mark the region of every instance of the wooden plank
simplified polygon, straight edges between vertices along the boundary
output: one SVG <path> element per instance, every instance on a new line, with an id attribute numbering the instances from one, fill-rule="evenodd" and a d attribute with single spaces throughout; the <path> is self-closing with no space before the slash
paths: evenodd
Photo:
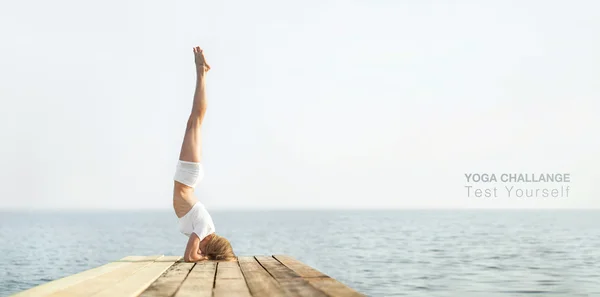
<path id="1" fill-rule="evenodd" d="M 112 297 L 116 296 L 123 297 L 133 297 L 139 295 L 171 266 L 182 257 L 178 256 L 165 256 L 150 263 L 135 273 L 100 292 L 90 296 L 99 297 Z"/>
<path id="2" fill-rule="evenodd" d="M 288 267 L 309 282 L 314 287 L 333 297 L 341 296 L 345 297 L 350 296 L 354 297 L 365 296 L 336 280 L 301 262 L 289 256 L 281 255 L 272 256 L 283 264 Z"/>
<path id="3" fill-rule="evenodd" d="M 238 259 L 241 270 L 245 278 L 248 288 L 253 296 L 293 296 L 282 289 L 278 282 L 258 263 L 254 257 L 239 257 Z"/>
<path id="4" fill-rule="evenodd" d="M 281 263 L 273 257 L 265 256 L 257 256 L 256 259 L 275 279 L 285 291 L 289 292 L 291 296 L 303 296 L 326 297 L 328 296 L 318 289 L 311 285 L 299 275 L 289 268 Z"/>
<path id="5" fill-rule="evenodd" d="M 162 256 L 150 256 L 143 259 L 139 259 L 134 262 L 122 262 L 126 264 L 118 269 L 105 273 L 94 278 L 91 278 L 84 281 L 55 292 L 46 296 L 51 297 L 90 296 L 105 289 L 107 286 L 111 286 L 117 283 L 123 279 L 135 273 L 139 270 L 143 268 Z"/>
<path id="6" fill-rule="evenodd" d="M 157 261 L 163 257 L 165 255 L 157 255 L 155 256 L 128 256 L 121 259 L 115 262 L 152 262 Z"/>
<path id="7" fill-rule="evenodd" d="M 307 281 L 313 286 L 324 292 L 329 296 L 334 297 L 361 297 L 366 296 L 356 291 L 334 279 L 329 277 L 323 278 L 306 278 Z"/>
<path id="8" fill-rule="evenodd" d="M 311 277 L 328 277 L 328 276 L 313 268 L 297 260 L 292 257 L 284 255 L 274 255 L 273 257 L 286 266 L 295 272 L 302 277 L 306 278 Z"/>
<path id="9" fill-rule="evenodd" d="M 219 279 L 239 279 L 239 278 L 243 279 L 243 275 L 240 268 L 239 263 L 236 261 L 232 261 L 230 262 L 219 262 L 217 268 L 217 274 L 216 278 Z"/>
<path id="10" fill-rule="evenodd" d="M 79 283 L 99 276 L 114 270 L 119 269 L 129 264 L 131 256 L 129 256 L 117 261 L 106 264 L 95 268 L 72 275 L 56 280 L 40 285 L 13 295 L 11 297 L 29 297 L 46 296 L 58 291 L 60 291 Z"/>
<path id="11" fill-rule="evenodd" d="M 242 273 L 238 262 L 217 262 L 217 271 L 215 280 L 214 297 L 227 297 L 231 296 L 242 297 L 252 297 Z"/>
<path id="12" fill-rule="evenodd" d="M 244 279 L 223 279 L 216 281 L 214 293 L 213 297 L 233 297 L 231 296 L 240 297 L 252 297 L 248 287 Z M 256 296 L 263 296 L 261 295 L 253 295 Z"/>
<path id="13" fill-rule="evenodd" d="M 277 280 L 282 279 L 296 278 L 300 278 L 300 276 L 292 270 L 287 267 L 271 256 L 255 256 L 256 260 Z"/>
<path id="14" fill-rule="evenodd" d="M 164 297 L 173 296 L 182 284 L 185 278 L 187 277 L 194 265 L 194 263 L 177 262 L 166 271 L 165 274 L 160 277 L 149 287 L 139 296 L 142 297 Z"/>
<path id="15" fill-rule="evenodd" d="M 197 263 L 192 269 L 185 280 L 183 282 L 181 286 L 174 296 L 175 297 L 211 297 L 213 288 L 217 262 L 213 261 L 203 261 Z"/>

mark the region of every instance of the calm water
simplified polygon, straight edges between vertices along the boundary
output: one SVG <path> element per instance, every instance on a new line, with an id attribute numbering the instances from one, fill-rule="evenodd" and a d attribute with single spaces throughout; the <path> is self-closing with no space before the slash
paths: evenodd
<path id="1" fill-rule="evenodd" d="M 427 211 L 408 210 L 404 211 L 318 211 L 212 212 L 218 232 L 230 239 L 238 255 L 289 254 L 369 296 L 591 296 L 600 296 L 600 211 Z M 128 255 L 182 255 L 187 238 L 177 232 L 175 216 L 170 212 L 11 213 L 0 213 L 0 296 L 6 296 L 24 289 L 101 265 Z"/>

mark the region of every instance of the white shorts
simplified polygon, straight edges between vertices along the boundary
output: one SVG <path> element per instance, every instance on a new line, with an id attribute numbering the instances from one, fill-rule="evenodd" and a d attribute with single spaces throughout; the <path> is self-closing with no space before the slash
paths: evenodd
<path id="1" fill-rule="evenodd" d="M 174 180 L 188 186 L 193 188 L 203 179 L 204 175 L 203 167 L 200 163 L 183 161 L 179 160 L 175 171 Z"/>

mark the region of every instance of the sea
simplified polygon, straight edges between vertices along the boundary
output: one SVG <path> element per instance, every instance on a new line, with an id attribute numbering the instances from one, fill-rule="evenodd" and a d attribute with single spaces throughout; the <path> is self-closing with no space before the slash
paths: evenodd
<path id="1" fill-rule="evenodd" d="M 365 210 L 211 211 L 217 232 L 230 240 L 238 256 L 284 254 L 292 256 L 368 296 L 458 296 L 462 297 L 527 296 L 600 296 L 600 210 Z M 172 211 L 0 211 L 0 296 L 8 296 L 17 292 L 114 261 L 129 255 L 182 255 L 188 238 L 178 232 L 177 219 Z"/>

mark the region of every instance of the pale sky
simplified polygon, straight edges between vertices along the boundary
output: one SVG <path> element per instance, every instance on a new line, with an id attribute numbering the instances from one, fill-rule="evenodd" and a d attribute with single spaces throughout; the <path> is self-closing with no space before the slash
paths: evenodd
<path id="1" fill-rule="evenodd" d="M 600 129 L 600 3 L 596 1 L 390 1 L 282 1 L 268 0 L 246 1 L 124 1 L 27 0 L 0 2 L 0 207 L 33 209 L 80 208 L 171 208 L 172 179 L 192 99 L 195 79 L 192 46 L 201 45 L 212 68 L 207 81 L 209 106 L 204 127 L 204 164 L 206 176 L 196 193 L 209 209 L 236 208 L 507 208 L 599 208 Z M 571 173 L 569 198 L 489 199 L 466 197 L 464 172 Z"/>

